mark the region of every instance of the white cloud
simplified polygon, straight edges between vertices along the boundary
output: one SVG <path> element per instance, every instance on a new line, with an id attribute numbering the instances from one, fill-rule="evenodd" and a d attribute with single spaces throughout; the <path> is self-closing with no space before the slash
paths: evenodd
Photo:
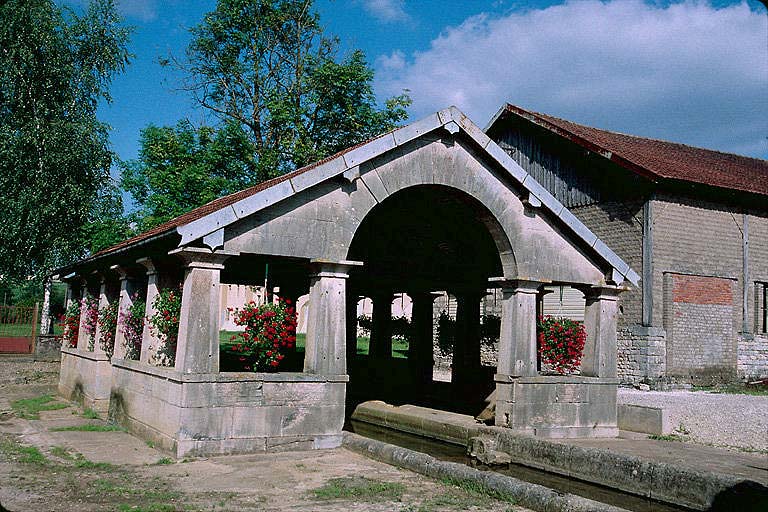
<path id="1" fill-rule="evenodd" d="M 404 8 L 404 0 L 362 0 L 364 8 L 374 17 L 380 21 L 388 23 L 402 21 L 406 21 L 410 19 Z"/>
<path id="2" fill-rule="evenodd" d="M 388 96 L 409 88 L 414 102 L 414 118 L 454 103 L 482 126 L 504 101 L 597 127 L 768 158 L 768 50 L 765 44 L 768 19 L 763 12 L 753 11 L 745 4 L 719 8 L 693 1 L 665 6 L 647 5 L 638 0 L 616 0 L 608 2 L 588 1 L 569 2 L 544 9 L 513 12 L 501 17 L 480 15 L 469 18 L 459 26 L 448 28 L 433 41 L 429 49 L 406 57 L 397 52 L 377 60 L 377 90 Z"/>

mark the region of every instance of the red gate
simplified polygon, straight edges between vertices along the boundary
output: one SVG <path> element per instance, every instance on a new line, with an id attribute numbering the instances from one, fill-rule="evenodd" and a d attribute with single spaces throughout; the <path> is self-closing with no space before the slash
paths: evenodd
<path id="1" fill-rule="evenodd" d="M 32 353 L 34 348 L 34 342 L 37 331 L 38 315 L 38 308 L 36 304 L 34 307 L 0 306 L 0 353 Z"/>

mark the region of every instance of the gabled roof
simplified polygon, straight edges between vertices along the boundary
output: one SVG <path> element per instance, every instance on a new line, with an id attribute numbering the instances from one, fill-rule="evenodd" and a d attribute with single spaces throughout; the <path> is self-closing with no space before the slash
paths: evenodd
<path id="1" fill-rule="evenodd" d="M 360 165 L 397 147 L 405 144 L 435 130 L 443 128 L 452 133 L 461 131 L 483 150 L 488 158 L 498 163 L 521 189 L 527 192 L 529 204 L 546 210 L 569 228 L 573 236 L 588 246 L 606 263 L 614 269 L 614 278 L 619 282 L 625 278 L 637 286 L 640 278 L 633 270 L 506 153 L 477 126 L 454 106 L 430 115 L 418 121 L 352 147 L 313 164 L 239 192 L 220 198 L 94 255 L 83 262 L 106 257 L 131 247 L 176 234 L 181 235 L 179 247 L 218 233 L 225 227 L 308 188 L 339 175 L 355 175 Z"/>
<path id="2" fill-rule="evenodd" d="M 542 113 L 530 111 L 507 103 L 490 122 L 486 132 L 498 121 L 513 116 L 524 119 L 604 157 L 629 170 L 652 180 L 675 180 L 700 184 L 768 196 L 768 161 L 665 141 L 635 136 L 589 127 Z"/>

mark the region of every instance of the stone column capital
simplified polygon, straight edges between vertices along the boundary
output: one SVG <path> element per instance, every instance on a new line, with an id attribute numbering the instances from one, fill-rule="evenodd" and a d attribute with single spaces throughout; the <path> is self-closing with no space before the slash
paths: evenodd
<path id="1" fill-rule="evenodd" d="M 206 248 L 190 247 L 183 247 L 171 251 L 167 254 L 175 256 L 182 260 L 183 264 L 188 268 L 215 269 L 220 270 L 224 269 L 224 261 L 230 257 L 239 255 L 238 253 L 225 251 L 212 251 Z"/>
<path id="2" fill-rule="evenodd" d="M 584 295 L 585 299 L 593 301 L 599 300 L 604 301 L 614 301 L 618 300 L 620 292 L 621 293 L 627 290 L 625 288 L 611 285 L 601 285 L 593 286 L 586 285 L 582 286 L 573 286 L 580 290 Z"/>
<path id="3" fill-rule="evenodd" d="M 146 275 L 154 275 L 158 273 L 158 271 L 152 259 L 148 257 L 142 257 L 144 258 L 136 259 L 136 263 L 146 268 Z"/>
<path id="4" fill-rule="evenodd" d="M 547 284 L 547 282 L 525 279 L 509 279 L 501 277 L 502 278 L 490 278 L 489 281 L 490 286 L 494 287 L 501 288 L 503 292 L 510 293 L 515 293 L 538 294 L 541 286 Z"/>
<path id="5" fill-rule="evenodd" d="M 314 270 L 311 277 L 327 277 L 345 279 L 349 278 L 349 271 L 356 266 L 362 266 L 363 262 L 348 260 L 333 261 L 322 259 L 313 259 L 310 262 Z"/>

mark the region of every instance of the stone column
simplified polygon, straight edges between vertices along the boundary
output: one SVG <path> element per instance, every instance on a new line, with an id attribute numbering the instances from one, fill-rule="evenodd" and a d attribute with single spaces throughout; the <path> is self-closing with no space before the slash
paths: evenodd
<path id="1" fill-rule="evenodd" d="M 85 332 L 85 323 L 86 311 L 84 307 L 85 301 L 90 295 L 89 288 L 87 280 L 83 279 L 82 281 L 80 299 L 80 318 L 78 336 L 77 348 L 81 350 L 87 350 L 88 346 L 87 336 Z"/>
<path id="2" fill-rule="evenodd" d="M 100 283 L 98 301 L 98 308 L 99 312 L 109 305 L 109 299 L 107 295 L 107 282 L 106 278 L 103 274 L 100 278 Z M 100 343 L 102 332 L 102 327 L 98 322 L 97 324 L 94 343 L 94 352 L 97 353 L 104 354 L 105 352 Z"/>
<path id="3" fill-rule="evenodd" d="M 159 293 L 159 285 L 158 287 L 159 276 L 158 272 L 153 262 L 150 258 L 141 258 L 136 262 L 146 268 L 147 284 L 144 328 L 143 329 L 140 357 L 140 362 L 153 364 L 160 340 L 152 332 L 146 319 L 150 318 L 156 313 L 153 304 Z"/>
<path id="4" fill-rule="evenodd" d="M 460 292 L 455 294 L 457 301 L 455 342 L 454 346 L 452 368 L 452 383 L 462 385 L 472 384 L 478 377 L 481 368 L 480 353 L 480 300 L 486 292 Z"/>
<path id="5" fill-rule="evenodd" d="M 617 326 L 618 296 L 622 289 L 609 286 L 601 286 L 583 290 L 586 302 L 584 324 L 587 335 L 581 366 L 581 375 L 585 376 L 607 378 L 617 378 Z"/>
<path id="6" fill-rule="evenodd" d="M 540 282 L 521 280 L 502 281 L 502 312 L 497 370 L 497 374 L 509 376 L 535 376 L 537 371 L 536 299 Z"/>
<path id="7" fill-rule="evenodd" d="M 118 316 L 117 327 L 115 335 L 115 344 L 114 348 L 113 359 L 124 359 L 126 354 L 126 341 L 122 326 L 122 317 L 133 304 L 133 296 L 136 291 L 136 283 L 129 275 L 127 271 L 124 267 L 114 266 L 110 268 L 117 273 L 119 277 L 120 289 L 118 301 Z"/>
<path id="8" fill-rule="evenodd" d="M 304 367 L 306 373 L 333 375 L 342 375 L 346 373 L 346 305 L 346 282 L 349 270 L 354 265 L 362 265 L 362 263 L 348 261 L 332 262 L 312 260 L 318 271 L 311 278 Z"/>
<path id="9" fill-rule="evenodd" d="M 183 259 L 186 267 L 183 288 L 175 366 L 176 371 L 184 373 L 217 373 L 219 369 L 219 339 L 220 323 L 219 306 L 220 294 L 219 290 L 221 269 L 224 269 L 224 260 L 235 254 L 222 252 L 211 252 L 205 249 L 191 248 L 184 248 L 169 252 Z"/>
<path id="10" fill-rule="evenodd" d="M 409 292 L 408 294 L 412 301 L 412 312 L 411 329 L 412 337 L 409 341 L 409 348 L 408 359 L 415 378 L 415 382 L 426 384 L 432 382 L 434 362 L 433 348 L 434 330 L 434 323 L 433 304 L 436 297 L 440 296 L 440 293 L 422 292 Z"/>
<path id="11" fill-rule="evenodd" d="M 392 352 L 392 329 L 391 325 L 393 292 L 389 290 L 377 291 L 371 294 L 372 306 L 372 322 L 369 346 L 369 357 L 374 357 L 378 359 L 387 359 L 391 358 Z"/>

